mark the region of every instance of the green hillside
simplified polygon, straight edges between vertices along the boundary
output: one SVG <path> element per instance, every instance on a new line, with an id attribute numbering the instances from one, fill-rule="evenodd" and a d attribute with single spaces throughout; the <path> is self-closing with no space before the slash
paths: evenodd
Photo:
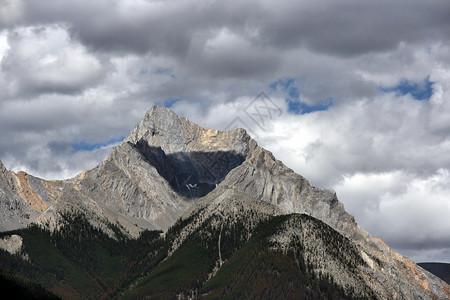
<path id="1" fill-rule="evenodd" d="M 126 284 L 136 277 L 158 260 L 159 249 L 163 247 L 159 232 L 144 232 L 138 240 L 126 239 L 114 225 L 110 224 L 111 229 L 118 234 L 114 239 L 90 225 L 86 218 L 80 214 L 64 215 L 65 223 L 58 231 L 51 233 L 36 226 L 10 232 L 2 233 L 2 235 L 17 234 L 23 238 L 23 253 L 29 258 L 25 260 L 19 255 L 11 255 L 4 251 L 0 251 L 0 269 L 16 274 L 40 285 L 63 298 L 80 299 L 96 299 L 112 297 Z"/>
<path id="2" fill-rule="evenodd" d="M 211 219 L 201 227 L 179 248 L 175 251 L 171 257 L 162 263 L 136 285 L 120 297 L 127 299 L 137 299 L 145 297 L 152 299 L 175 299 L 178 295 L 195 296 L 201 299 L 245 299 L 249 298 L 262 299 L 359 299 L 366 298 L 355 296 L 352 290 L 346 290 L 334 283 L 330 276 L 313 273 L 313 266 L 304 261 L 301 244 L 293 245 L 291 250 L 286 253 L 270 250 L 273 245 L 270 241 L 270 237 L 283 229 L 283 224 L 291 219 L 301 222 L 305 220 L 315 222 L 323 228 L 323 234 L 328 237 L 330 243 L 350 244 L 344 237 L 320 221 L 304 215 L 275 216 L 263 222 L 255 229 L 251 238 L 239 247 L 233 244 L 223 243 L 223 251 L 226 261 L 214 277 L 208 280 L 208 274 L 212 273 L 219 260 L 217 243 L 220 230 L 211 230 Z M 246 228 L 237 222 L 226 230 L 221 230 L 227 241 L 227 231 L 230 238 L 240 232 L 239 236 L 234 236 L 239 240 L 249 232 L 237 231 L 236 227 Z M 362 262 L 356 254 L 344 263 L 350 267 Z M 341 250 L 351 252 L 352 248 L 347 249 L 341 245 Z M 371 291 L 367 290 L 367 299 L 371 296 Z M 330 249 L 340 251 L 332 244 Z M 347 255 L 342 255 L 341 259 L 346 259 Z"/>
<path id="3" fill-rule="evenodd" d="M 133 299 L 146 297 L 150 299 L 174 299 L 180 296 L 195 296 L 200 299 L 242 299 L 255 297 L 261 299 L 357 299 L 371 296 L 370 288 L 358 293 L 347 287 L 338 286 L 329 275 L 314 272 L 315 266 L 304 259 L 306 251 L 310 254 L 316 239 L 328 244 L 325 259 L 335 260 L 352 270 L 363 263 L 350 242 L 341 235 L 320 221 L 304 215 L 293 215 L 262 218 L 257 226 L 249 226 L 250 217 L 244 214 L 232 221 L 223 221 L 220 216 L 214 215 L 206 220 L 186 237 L 185 241 L 172 253 L 174 242 L 184 229 L 195 221 L 196 214 L 184 220 L 180 219 L 164 236 L 154 231 L 144 231 L 137 240 L 127 238 L 115 224 L 108 224 L 109 228 L 114 234 L 114 239 L 91 225 L 82 214 L 67 214 L 60 229 L 52 233 L 35 226 L 0 235 L 17 234 L 23 238 L 23 251 L 15 256 L 0 250 L 0 268 L 5 272 L 19 276 L 28 282 L 34 282 L 43 292 L 45 288 L 64 299 Z M 300 240 L 292 244 L 284 251 L 279 251 L 271 238 L 286 229 L 287 223 L 300 228 L 312 228 L 316 233 L 308 237 L 308 246 Z M 219 269 L 220 257 L 223 263 Z"/>

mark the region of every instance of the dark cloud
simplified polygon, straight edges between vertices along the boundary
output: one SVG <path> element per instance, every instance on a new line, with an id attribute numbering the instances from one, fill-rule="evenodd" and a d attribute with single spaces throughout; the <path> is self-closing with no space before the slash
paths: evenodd
<path id="1" fill-rule="evenodd" d="M 155 53 L 183 56 L 187 53 L 195 36 L 200 35 L 207 36 L 219 28 L 227 28 L 241 35 L 255 43 L 264 43 L 275 48 L 297 47 L 302 44 L 322 52 L 341 55 L 353 55 L 393 49 L 401 42 L 422 42 L 437 38 L 448 39 L 450 5 L 445 1 L 424 2 L 420 1 L 379 1 L 371 3 L 356 1 L 331 1 L 317 5 L 311 1 L 293 2 L 284 2 L 269 4 L 257 1 L 225 3 L 195 1 L 191 2 L 155 1 L 130 2 L 124 1 L 98 1 L 94 3 L 81 1 L 53 1 L 49 0 L 37 3 L 32 1 L 25 2 L 22 23 L 66 23 L 72 36 L 80 40 L 84 44 L 100 51 L 116 51 L 144 53 L 151 51 Z"/>
<path id="2" fill-rule="evenodd" d="M 448 16 L 450 11 L 450 5 L 443 1 L 434 1 L 433 4 L 420 1 L 380 1 L 368 3 L 357 1 L 331 1 L 326 4 L 316 5 L 302 1 L 288 6 L 278 5 L 261 20 L 261 36 L 266 37 L 266 41 L 281 48 L 297 46 L 303 44 L 315 50 L 330 54 L 349 56 L 381 51 L 386 51 L 397 47 L 400 42 L 424 42 L 437 37 L 448 37 L 449 33 L 446 29 L 450 24 Z"/>

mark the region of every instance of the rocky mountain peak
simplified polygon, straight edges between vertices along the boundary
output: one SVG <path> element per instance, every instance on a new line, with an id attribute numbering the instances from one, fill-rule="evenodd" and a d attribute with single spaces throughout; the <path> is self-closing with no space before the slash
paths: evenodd
<path id="1" fill-rule="evenodd" d="M 250 137 L 244 129 L 237 129 L 228 131 L 224 131 L 211 129 L 206 129 L 194 123 L 183 117 L 178 116 L 171 110 L 167 108 L 158 106 L 153 106 L 145 115 L 145 116 L 133 130 L 130 136 L 123 141 L 135 144 L 144 141 L 151 147 L 160 147 L 167 154 L 192 151 L 201 152 L 228 151 L 233 151 L 245 156 L 248 150 Z"/>
<path id="2" fill-rule="evenodd" d="M 168 108 L 155 106 L 146 113 L 144 118 L 134 129 L 128 138 L 123 141 L 122 148 L 130 146 L 140 154 L 169 184 L 173 190 L 183 197 L 192 198 L 198 198 L 203 197 L 211 191 L 224 180 L 229 171 L 241 164 L 248 157 L 250 147 L 257 145 L 243 129 L 226 131 L 206 129 L 182 117 L 178 116 Z"/>
<path id="3" fill-rule="evenodd" d="M 187 140 L 183 134 L 183 125 L 180 118 L 171 110 L 163 107 L 153 106 L 145 115 L 145 116 L 134 129 L 125 141 L 134 144 L 144 141 L 150 146 L 155 147 L 161 147 L 166 154 L 186 151 Z"/>

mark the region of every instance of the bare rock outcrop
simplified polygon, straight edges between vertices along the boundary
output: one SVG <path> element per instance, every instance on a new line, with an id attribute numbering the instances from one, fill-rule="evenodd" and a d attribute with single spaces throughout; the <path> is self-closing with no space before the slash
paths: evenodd
<path id="1" fill-rule="evenodd" d="M 13 234 L 14 235 L 6 236 L 0 239 L 0 249 L 2 249 L 12 254 L 16 254 L 20 252 L 22 248 L 23 242 L 23 240 L 21 236 Z"/>

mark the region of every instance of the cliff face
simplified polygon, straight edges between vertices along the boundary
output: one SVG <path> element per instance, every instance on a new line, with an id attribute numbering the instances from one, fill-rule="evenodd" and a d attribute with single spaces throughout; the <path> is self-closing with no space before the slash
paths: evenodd
<path id="1" fill-rule="evenodd" d="M 6 169 L 6 168 L 0 160 L 0 230 L 2 231 L 15 229 L 24 227 L 41 215 L 54 200 L 59 196 L 63 183 L 56 181 L 46 181 L 35 177 L 23 172 L 14 173 Z"/>
<path id="2" fill-rule="evenodd" d="M 306 179 L 289 169 L 269 152 L 262 148 L 242 129 L 229 131 L 207 130 L 177 115 L 168 109 L 154 106 L 122 143 L 113 149 L 108 158 L 95 168 L 66 181 L 45 181 L 20 172 L 16 174 L 7 170 L 1 163 L 0 186 L 0 211 L 3 220 L 0 226 L 1 231 L 27 226 L 31 221 L 56 229 L 62 212 L 75 210 L 85 213 L 93 225 L 108 231 L 108 222 L 120 225 L 124 232 L 136 237 L 144 229 L 167 229 L 179 218 L 191 220 L 180 232 L 172 247 L 174 252 L 197 229 L 214 215 L 232 222 L 243 211 L 256 211 L 256 217 L 248 223 L 250 227 L 269 216 L 285 215 L 293 213 L 305 214 L 322 221 L 350 241 L 363 264 L 358 265 L 356 277 L 340 275 L 339 265 L 328 265 L 316 256 L 316 269 L 329 275 L 344 285 L 353 285 L 363 291 L 362 283 L 382 299 L 408 298 L 413 299 L 447 299 L 449 291 L 448 285 L 389 248 L 380 240 L 375 239 L 357 225 L 352 216 L 347 213 L 334 192 L 312 186 Z M 284 249 L 296 239 L 307 240 L 311 225 L 299 225 L 292 221 L 274 239 Z"/>

